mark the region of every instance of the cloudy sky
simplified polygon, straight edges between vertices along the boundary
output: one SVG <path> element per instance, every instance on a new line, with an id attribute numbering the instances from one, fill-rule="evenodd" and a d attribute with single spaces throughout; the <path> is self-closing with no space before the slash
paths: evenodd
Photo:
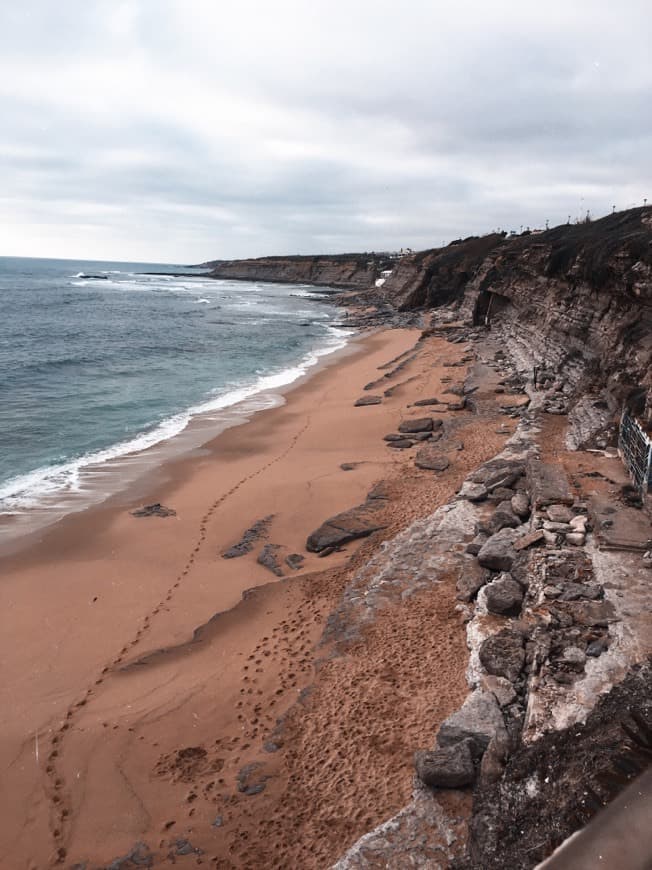
<path id="1" fill-rule="evenodd" d="M 566 222 L 589 210 L 597 215 L 652 199 L 652 12 L 648 0 L 550 0 L 536 4 L 511 0 L 142 0 L 8 0 L 0 5 L 0 254 L 178 262 L 278 253 L 306 253 L 431 247 L 471 233 Z"/>

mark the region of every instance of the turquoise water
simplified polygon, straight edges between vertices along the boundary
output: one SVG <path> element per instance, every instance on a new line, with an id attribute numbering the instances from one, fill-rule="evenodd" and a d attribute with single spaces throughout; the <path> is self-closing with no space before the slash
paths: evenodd
<path id="1" fill-rule="evenodd" d="M 36 508 L 62 506 L 90 484 L 83 472 L 131 455 L 182 432 L 194 418 L 228 408 L 297 379 L 322 355 L 343 346 L 347 332 L 334 326 L 339 311 L 325 301 L 315 301 L 315 288 L 182 277 L 143 272 L 190 271 L 188 267 L 151 264 L 0 258 L 0 515 L 16 516 Z"/>

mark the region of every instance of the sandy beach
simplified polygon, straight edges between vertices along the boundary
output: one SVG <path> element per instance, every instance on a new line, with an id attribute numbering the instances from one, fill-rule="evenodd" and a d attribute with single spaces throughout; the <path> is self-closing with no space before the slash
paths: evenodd
<path id="1" fill-rule="evenodd" d="M 1 610 L 3 614 L 0 765 L 3 769 L 1 867 L 104 866 L 143 843 L 157 856 L 152 867 L 180 861 L 219 867 L 328 867 L 364 832 L 403 805 L 411 789 L 413 748 L 429 744 L 437 726 L 465 697 L 466 649 L 462 622 L 455 608 L 454 580 L 414 597 L 409 606 L 385 613 L 345 655 L 331 658 L 319 638 L 349 579 L 382 541 L 450 499 L 469 470 L 498 451 L 509 433 L 466 411 L 409 407 L 416 399 L 438 395 L 463 378 L 469 362 L 462 347 L 432 336 L 418 343 L 420 330 L 399 329 L 375 334 L 291 391 L 284 406 L 258 413 L 249 423 L 228 430 L 188 458 L 169 464 L 144 498 L 110 503 L 66 519 L 23 552 L 2 559 Z M 306 537 L 330 516 L 362 502 L 373 485 L 383 480 L 392 493 L 381 513 L 384 529 L 325 558 L 306 551 Z M 456 459 L 442 474 L 414 467 L 414 450 L 392 450 L 383 439 L 403 419 L 425 414 L 444 418 L 443 449 Z M 267 518 L 266 530 L 247 554 L 229 560 L 222 557 L 256 522 Z M 175 510 L 174 516 L 135 518 L 130 511 L 153 501 Z M 275 545 L 281 578 L 256 561 L 264 544 Z M 370 393 L 384 396 L 381 404 L 354 408 L 355 399 Z M 284 560 L 291 553 L 305 556 L 300 568 L 292 570 Z M 383 384 L 364 393 L 364 386 L 380 378 Z"/>

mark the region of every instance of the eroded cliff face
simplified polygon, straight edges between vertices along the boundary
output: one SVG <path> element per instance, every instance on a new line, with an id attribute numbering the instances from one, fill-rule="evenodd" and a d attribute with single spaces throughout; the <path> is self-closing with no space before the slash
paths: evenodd
<path id="1" fill-rule="evenodd" d="M 449 304 L 463 321 L 498 330 L 510 353 L 524 370 L 536 368 L 556 378 L 569 411 L 582 396 L 593 395 L 593 409 L 616 414 L 625 403 L 648 425 L 652 425 L 652 208 L 628 210 L 588 224 L 563 226 L 541 233 L 509 239 L 492 235 L 403 258 L 379 293 L 400 310 L 418 307 L 434 308 Z"/>
<path id="2" fill-rule="evenodd" d="M 279 256 L 227 261 L 213 261 L 205 264 L 211 268 L 210 276 L 217 278 L 317 285 L 345 289 L 364 289 L 372 287 L 383 269 L 391 268 L 391 261 L 381 254 L 353 254 L 305 256 Z"/>

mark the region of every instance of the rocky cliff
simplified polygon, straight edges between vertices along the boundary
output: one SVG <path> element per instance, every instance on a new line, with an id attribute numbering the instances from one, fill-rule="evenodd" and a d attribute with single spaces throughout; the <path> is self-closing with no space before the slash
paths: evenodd
<path id="1" fill-rule="evenodd" d="M 212 261 L 203 265 L 209 267 L 211 276 L 217 278 L 317 285 L 345 289 L 363 289 L 372 287 L 382 270 L 391 268 L 392 262 L 385 254 L 352 254 L 303 256 L 273 256 L 250 259 L 223 261 Z"/>
<path id="2" fill-rule="evenodd" d="M 421 252 L 401 259 L 384 286 L 377 291 L 384 304 L 390 303 L 400 310 L 449 306 L 461 320 L 473 325 L 486 325 L 500 333 L 511 355 L 526 369 L 534 368 L 558 381 L 559 413 L 575 408 L 581 396 L 584 403 L 574 412 L 588 433 L 599 417 L 615 416 L 626 403 L 648 426 L 652 425 L 652 208 L 623 211 L 588 224 L 560 226 L 542 233 L 506 238 L 496 235 L 474 238 L 440 249 Z"/>

